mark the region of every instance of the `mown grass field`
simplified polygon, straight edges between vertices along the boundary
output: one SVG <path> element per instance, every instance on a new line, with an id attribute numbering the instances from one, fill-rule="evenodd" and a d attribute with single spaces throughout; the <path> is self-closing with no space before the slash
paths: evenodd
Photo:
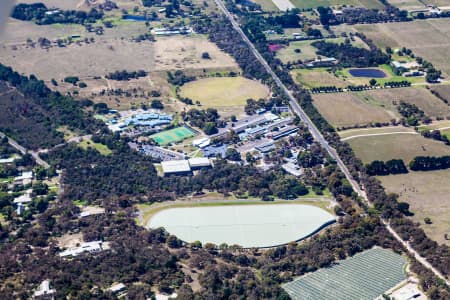
<path id="1" fill-rule="evenodd" d="M 407 174 L 384 176 L 379 178 L 388 192 L 396 193 L 400 195 L 400 200 L 410 204 L 410 209 L 414 214 L 413 219 L 421 224 L 421 226 L 429 237 L 440 243 L 444 243 L 450 247 L 450 241 L 444 238 L 445 233 L 450 233 L 450 186 L 449 182 L 450 174 L 450 169 L 445 170 L 424 172 L 411 172 Z M 431 218 L 432 224 L 425 224 L 424 220 L 425 216 Z"/>
<path id="2" fill-rule="evenodd" d="M 251 80 L 239 76 L 237 77 L 218 77 L 202 79 L 187 83 L 180 88 L 179 96 L 191 98 L 194 101 L 199 101 L 201 105 L 206 108 L 217 108 L 220 113 L 227 114 L 233 111 L 239 110 L 243 113 L 243 108 L 246 104 L 247 99 L 251 98 L 257 100 L 261 98 L 267 98 L 270 92 L 269 88 L 257 81 Z"/>
<path id="3" fill-rule="evenodd" d="M 358 93 L 334 93 L 330 94 L 313 94 L 313 104 L 319 111 L 333 126 L 338 127 L 367 124 L 375 122 L 387 122 L 398 117 L 398 115 L 384 108 L 382 103 L 373 102 L 372 99 L 366 99 Z"/>
<path id="4" fill-rule="evenodd" d="M 416 56 L 420 56 L 433 63 L 436 68 L 440 69 L 449 76 L 450 72 L 450 61 L 448 58 L 448 51 L 450 43 L 450 22 L 444 19 L 430 19 L 428 20 L 420 20 L 412 22 L 398 23 L 386 23 L 354 25 L 355 29 L 365 34 L 368 38 L 372 39 L 377 46 L 383 49 L 388 46 L 394 48 L 406 47 L 411 49 Z"/>
<path id="5" fill-rule="evenodd" d="M 291 71 L 291 74 L 296 83 L 300 84 L 305 87 L 310 88 L 325 86 L 347 87 L 350 83 L 336 76 L 330 71 L 325 68 L 316 68 L 314 69 L 296 69 Z"/>
<path id="6" fill-rule="evenodd" d="M 388 135 L 374 135 L 354 138 L 347 141 L 354 151 L 357 157 L 361 159 L 365 163 L 369 163 L 375 160 L 403 159 L 408 164 L 415 156 L 437 156 L 450 155 L 450 147 L 439 141 L 425 138 L 418 134 L 390 134 Z"/>
<path id="7" fill-rule="evenodd" d="M 113 152 L 105 145 L 100 143 L 96 143 L 92 141 L 89 139 L 85 139 L 79 143 L 78 142 L 78 146 L 84 149 L 92 148 L 97 150 L 99 153 L 106 156 L 107 155 L 109 155 Z"/>

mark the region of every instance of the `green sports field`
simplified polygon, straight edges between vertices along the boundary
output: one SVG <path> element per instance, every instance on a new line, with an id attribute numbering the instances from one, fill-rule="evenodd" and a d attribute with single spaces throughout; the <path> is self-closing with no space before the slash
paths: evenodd
<path id="1" fill-rule="evenodd" d="M 150 137 L 159 145 L 166 145 L 171 143 L 175 143 L 179 142 L 196 135 L 193 131 L 188 128 L 183 126 L 184 127 L 179 127 L 158 133 L 151 136 Z"/>

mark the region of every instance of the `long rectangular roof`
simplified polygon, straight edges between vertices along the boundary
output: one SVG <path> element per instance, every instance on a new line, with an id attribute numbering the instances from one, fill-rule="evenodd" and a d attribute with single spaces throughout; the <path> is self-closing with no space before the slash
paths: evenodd
<path id="1" fill-rule="evenodd" d="M 181 173 L 190 172 L 191 170 L 188 160 L 172 160 L 168 161 L 165 161 L 161 162 L 161 166 L 165 174 L 174 173 Z"/>

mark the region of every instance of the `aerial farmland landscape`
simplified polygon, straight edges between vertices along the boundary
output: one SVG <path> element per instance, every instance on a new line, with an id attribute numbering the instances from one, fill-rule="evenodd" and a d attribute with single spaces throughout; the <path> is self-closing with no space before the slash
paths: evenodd
<path id="1" fill-rule="evenodd" d="M 3 0 L 0 7 L 0 299 L 170 299 L 379 300 L 450 300 L 450 0 L 437 0 Z"/>

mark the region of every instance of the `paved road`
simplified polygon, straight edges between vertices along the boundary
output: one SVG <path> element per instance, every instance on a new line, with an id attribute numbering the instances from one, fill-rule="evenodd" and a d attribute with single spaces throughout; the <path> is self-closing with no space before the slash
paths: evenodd
<path id="1" fill-rule="evenodd" d="M 13 147 L 23 154 L 30 153 L 36 162 L 38 164 L 44 167 L 44 168 L 48 168 L 51 166 L 50 165 L 39 157 L 39 153 L 34 151 L 28 150 L 24 147 L 19 144 L 14 140 L 13 139 L 8 137 L 8 143 Z M 0 132 L 0 138 L 4 138 L 6 135 Z"/>
<path id="2" fill-rule="evenodd" d="M 363 198 L 368 205 L 371 205 L 364 191 L 363 192 L 352 176 L 346 166 L 340 158 L 335 149 L 331 147 L 307 115 L 301 108 L 292 94 L 273 71 L 252 43 L 243 32 L 239 25 L 221 0 L 215 0 L 216 3 L 229 20 L 234 28 L 248 46 L 257 59 L 271 76 L 279 88 L 283 90 L 290 100 L 289 103 L 294 113 L 298 115 L 301 120 L 307 125 L 311 133 L 314 137 L 336 162 L 338 166 L 345 175 L 347 179 L 359 196 Z M 450 287 L 450 282 L 437 270 L 427 262 L 425 258 L 421 256 L 406 242 L 397 234 L 387 220 L 382 219 L 383 224 L 385 225 L 387 229 L 405 248 L 418 261 L 425 267 L 432 271 L 435 275 L 444 281 Z"/>

